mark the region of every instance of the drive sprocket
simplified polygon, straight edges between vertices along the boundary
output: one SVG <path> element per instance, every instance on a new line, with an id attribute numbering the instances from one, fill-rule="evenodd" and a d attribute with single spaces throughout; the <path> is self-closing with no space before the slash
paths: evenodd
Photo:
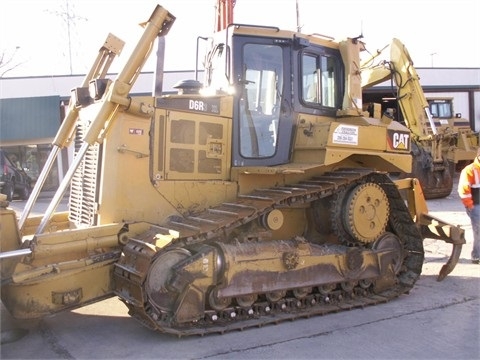
<path id="1" fill-rule="evenodd" d="M 342 241 L 348 244 L 354 245 L 358 243 L 367 244 L 371 244 L 384 232 L 387 225 L 390 213 L 389 201 L 385 192 L 378 184 L 371 182 L 363 182 L 365 183 L 356 184 L 336 193 L 334 197 L 331 220 L 336 233 Z"/>

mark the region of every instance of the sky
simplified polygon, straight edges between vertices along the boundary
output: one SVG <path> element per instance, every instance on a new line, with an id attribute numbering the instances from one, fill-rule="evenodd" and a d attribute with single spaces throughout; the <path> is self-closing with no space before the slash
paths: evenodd
<path id="1" fill-rule="evenodd" d="M 108 34 L 112 33 L 126 42 L 123 52 L 110 69 L 114 72 L 119 71 L 123 62 L 128 59 L 142 33 L 142 29 L 139 24 L 147 20 L 158 3 L 177 18 L 166 39 L 165 71 L 194 70 L 197 36 L 210 36 L 214 30 L 215 0 L 2 0 L 0 7 L 0 52 L 3 56 L 3 64 L 0 69 L 0 76 L 11 77 L 86 74 Z M 318 33 L 333 37 L 338 40 L 363 34 L 367 49 L 372 53 L 390 43 L 392 38 L 399 38 L 406 46 L 416 67 L 480 67 L 480 20 L 480 0 L 298 0 L 299 8 L 299 23 L 304 33 Z M 234 22 L 274 26 L 289 30 L 297 30 L 296 0 L 236 0 Z M 154 71 L 153 54 L 142 71 Z M 11 59 L 9 66 L 4 63 Z"/>

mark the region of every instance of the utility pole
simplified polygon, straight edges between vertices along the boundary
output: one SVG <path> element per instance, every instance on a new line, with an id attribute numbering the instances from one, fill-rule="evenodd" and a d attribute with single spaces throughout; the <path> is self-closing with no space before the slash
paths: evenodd
<path id="1" fill-rule="evenodd" d="M 433 69 L 434 65 L 434 56 L 438 54 L 435 52 L 430 54 L 431 58 L 431 66 Z"/>
<path id="2" fill-rule="evenodd" d="M 83 20 L 88 21 L 87 18 L 77 16 L 74 12 L 73 6 L 70 6 L 70 0 L 64 0 L 65 3 L 63 8 L 59 11 L 48 11 L 51 13 L 61 18 L 65 22 L 67 27 L 68 47 L 69 65 L 70 71 L 70 75 L 74 74 L 73 73 L 72 52 L 72 32 L 77 20 Z"/>

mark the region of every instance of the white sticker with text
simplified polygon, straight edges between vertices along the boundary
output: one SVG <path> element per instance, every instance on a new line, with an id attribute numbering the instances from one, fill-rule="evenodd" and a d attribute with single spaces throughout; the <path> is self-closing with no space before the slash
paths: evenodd
<path id="1" fill-rule="evenodd" d="M 358 126 L 344 125 L 339 125 L 335 130 L 333 134 L 333 140 L 332 138 L 333 143 L 338 144 L 358 145 Z"/>

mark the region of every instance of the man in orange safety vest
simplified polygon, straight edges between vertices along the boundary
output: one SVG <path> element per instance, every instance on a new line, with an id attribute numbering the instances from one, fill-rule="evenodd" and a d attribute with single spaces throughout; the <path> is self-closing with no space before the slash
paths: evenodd
<path id="1" fill-rule="evenodd" d="M 471 221 L 473 233 L 473 248 L 471 254 L 472 263 L 476 264 L 480 264 L 480 147 L 473 162 L 468 165 L 461 171 L 459 179 L 458 189 L 458 193 L 466 209 L 466 211 Z"/>

